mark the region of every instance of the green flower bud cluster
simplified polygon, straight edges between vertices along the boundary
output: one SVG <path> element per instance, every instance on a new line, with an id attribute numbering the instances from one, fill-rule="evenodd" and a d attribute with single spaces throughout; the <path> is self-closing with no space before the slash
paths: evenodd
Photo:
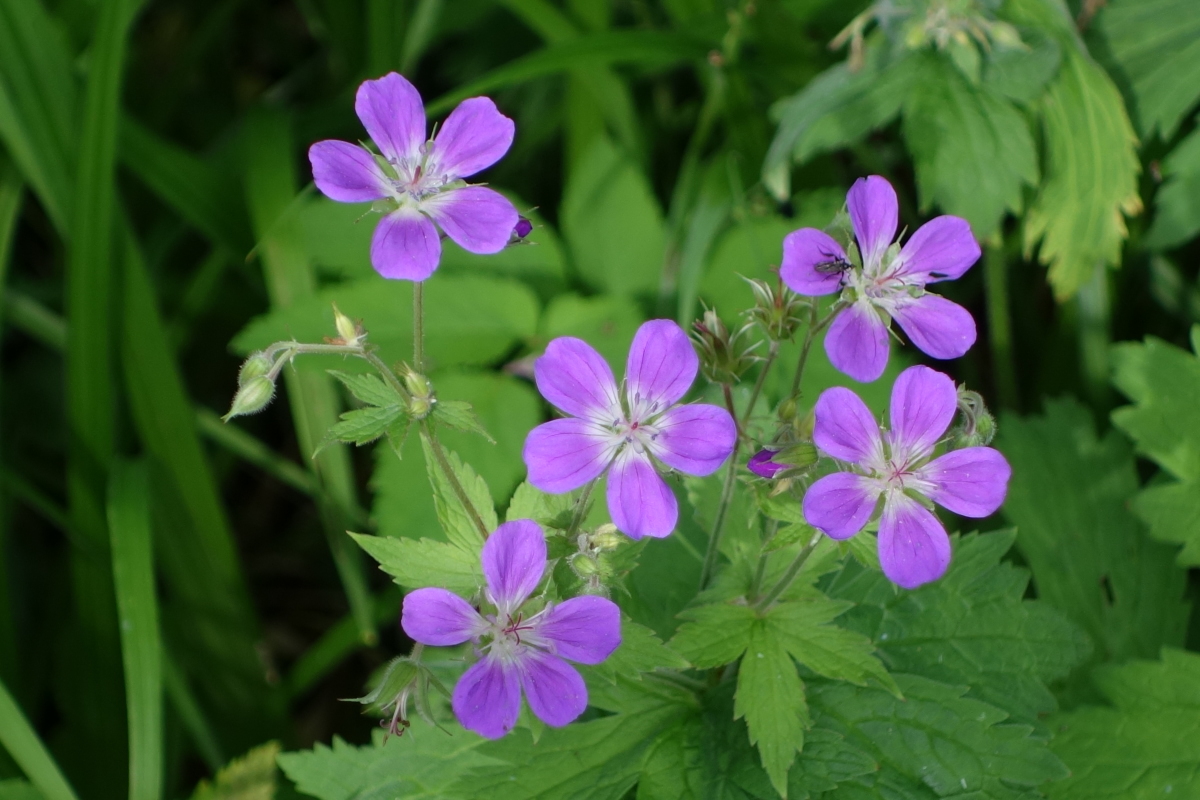
<path id="1" fill-rule="evenodd" d="M 747 341 L 747 335 L 753 326 L 748 323 L 732 333 L 713 309 L 707 309 L 701 320 L 693 323 L 692 339 L 699 353 L 702 371 L 707 379 L 714 383 L 723 384 L 737 383 L 758 358 L 751 353 L 758 344 Z"/>
<path id="2" fill-rule="evenodd" d="M 778 287 L 774 288 L 766 282 L 758 279 L 747 279 L 755 299 L 755 306 L 747 312 L 752 321 L 757 324 L 771 341 L 786 341 L 791 339 L 797 330 L 804 322 L 804 315 L 811 307 L 811 301 L 800 297 L 789 289 L 780 281 Z"/>
<path id="3" fill-rule="evenodd" d="M 567 562 L 574 574 L 584 583 L 583 594 L 608 595 L 606 584 L 616 574 L 608 554 L 617 549 L 621 545 L 628 541 L 611 523 L 599 526 L 594 532 L 579 534 L 576 540 L 577 552 L 570 556 Z"/>
<path id="4" fill-rule="evenodd" d="M 421 420 L 429 415 L 437 401 L 432 384 L 425 376 L 417 372 L 407 365 L 402 365 L 401 376 L 410 396 L 408 403 L 408 411 L 413 420 Z"/>
<path id="5" fill-rule="evenodd" d="M 266 407 L 272 401 L 275 391 L 275 381 L 277 376 L 276 361 L 266 353 L 261 351 L 252 354 L 240 368 L 238 378 L 238 389 L 228 412 L 222 419 L 226 421 L 234 417 L 256 413 Z"/>

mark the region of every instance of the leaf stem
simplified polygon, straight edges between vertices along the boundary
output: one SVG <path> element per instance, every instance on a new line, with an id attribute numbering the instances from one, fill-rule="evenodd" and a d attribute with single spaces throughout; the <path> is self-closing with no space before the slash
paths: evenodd
<path id="1" fill-rule="evenodd" d="M 818 530 L 809 542 L 803 547 L 785 573 L 770 591 L 755 604 L 755 608 L 760 611 L 765 610 L 787 590 L 795 579 L 803 566 L 819 543 L 823 534 Z"/>
<path id="2" fill-rule="evenodd" d="M 443 448 L 434 431 L 434 427 L 430 418 L 426 417 L 422 422 L 425 434 L 439 468 L 446 477 L 459 501 L 467 512 L 473 523 L 479 531 L 483 540 L 487 539 L 490 533 L 477 510 L 466 493 L 453 470 Z"/>
<path id="3" fill-rule="evenodd" d="M 578 498 L 572 520 L 566 534 L 567 539 L 570 540 L 578 531 L 582 523 L 590 496 L 599 478 L 591 480 L 587 483 L 581 496 Z"/>
<path id="4" fill-rule="evenodd" d="M 700 578 L 700 589 L 703 590 L 707 585 L 715 569 L 724 524 L 732 497 L 735 481 L 738 459 L 741 443 L 740 435 L 730 457 L 718 506 L 713 525 L 713 529 L 708 542 Z"/>
<path id="5" fill-rule="evenodd" d="M 753 412 L 754 407 L 765 383 L 766 378 L 778 355 L 780 343 L 772 338 L 769 345 L 769 349 L 761 370 L 750 395 L 750 399 L 739 426 L 740 430 L 744 431 Z"/>
<path id="6" fill-rule="evenodd" d="M 424 341 L 423 282 L 414 282 L 413 298 L 414 343 L 413 358 L 413 369 L 422 374 L 424 373 Z"/>

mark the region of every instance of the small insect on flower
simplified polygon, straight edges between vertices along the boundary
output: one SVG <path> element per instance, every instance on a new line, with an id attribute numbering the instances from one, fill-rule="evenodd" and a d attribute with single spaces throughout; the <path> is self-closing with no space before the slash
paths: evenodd
<path id="1" fill-rule="evenodd" d="M 484 602 L 479 610 L 457 595 L 440 588 L 420 588 L 404 598 L 401 624 L 408 637 L 430 646 L 452 646 L 471 641 L 480 660 L 466 671 L 452 691 L 452 709 L 463 726 L 487 738 L 501 738 L 517 724 L 523 692 L 531 711 L 548 726 L 567 726 L 587 708 L 588 694 L 582 677 L 566 660 L 592 665 L 605 661 L 621 643 L 620 610 L 610 599 L 587 595 L 549 604 L 527 617 L 524 608 L 541 581 L 547 565 L 547 547 L 542 529 L 532 520 L 513 520 L 500 525 L 484 544 L 481 556 L 486 585 L 482 593 Z"/>
<path id="2" fill-rule="evenodd" d="M 847 271 L 851 269 L 852 265 L 846 258 L 838 254 L 822 251 L 821 254 L 826 260 L 820 261 L 813 265 L 813 269 L 819 274 L 827 276 L 834 275 L 842 275 Z"/>

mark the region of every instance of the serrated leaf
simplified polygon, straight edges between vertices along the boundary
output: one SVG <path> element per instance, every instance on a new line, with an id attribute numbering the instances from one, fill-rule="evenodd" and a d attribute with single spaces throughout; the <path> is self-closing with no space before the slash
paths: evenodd
<path id="1" fill-rule="evenodd" d="M 1194 130 L 1162 160 L 1161 169 L 1164 181 L 1154 198 L 1155 214 L 1153 223 L 1145 238 L 1145 246 L 1154 249 L 1167 249 L 1183 243 L 1200 233 L 1200 130 Z"/>
<path id="2" fill-rule="evenodd" d="M 454 796 L 488 798 L 492 800 L 533 800 L 537 798 L 572 798 L 576 800 L 620 800 L 637 779 L 643 755 L 661 732 L 669 728 L 684 712 L 681 707 L 659 706 L 639 713 L 620 714 L 546 731 L 534 749 L 528 731 L 519 729 L 500 740 L 482 745 L 477 752 L 496 760 L 495 766 L 476 768 L 453 786 Z"/>
<path id="3" fill-rule="evenodd" d="M 1024 245 L 1028 252 L 1040 241 L 1039 261 L 1049 266 L 1048 277 L 1060 301 L 1073 296 L 1093 275 L 1099 264 L 1117 265 L 1127 231 L 1123 217 L 1141 211 L 1137 183 L 1140 167 L 1136 152 L 1137 140 L 1116 87 L 1100 67 L 1074 47 L 1067 52 L 1062 67 L 1040 103 L 1046 149 L 1044 176 L 1038 196 L 1025 218 Z"/>
<path id="4" fill-rule="evenodd" d="M 1149 526 L 1151 535 L 1160 540 L 1185 545 L 1178 555 L 1178 562 L 1185 567 L 1200 564 L 1200 404 L 1200 357 L 1149 336 L 1143 344 L 1122 344 L 1113 349 L 1114 382 L 1135 404 L 1114 410 L 1112 417 L 1114 424 L 1134 439 L 1139 452 L 1153 460 L 1178 481 L 1165 484 L 1153 485 L 1141 492 L 1134 501 L 1133 509 Z M 1193 331 L 1194 345 L 1200 346 L 1200 326 Z"/>
<path id="5" fill-rule="evenodd" d="M 335 370 L 328 370 L 329 374 L 338 379 L 351 393 L 355 398 L 367 405 L 386 408 L 403 406 L 404 400 L 397 391 L 378 376 L 373 374 L 353 374 Z"/>
<path id="6" fill-rule="evenodd" d="M 614 683 L 619 675 L 639 681 L 642 674 L 659 669 L 687 669 L 689 662 L 665 644 L 649 629 L 623 615 L 621 623 L 621 644 L 614 653 L 598 665 L 583 668 L 586 677 L 596 677 Z"/>
<path id="7" fill-rule="evenodd" d="M 763 182 L 777 199 L 785 199 L 791 195 L 790 172 L 792 161 L 802 162 L 816 153 L 852 144 L 875 128 L 885 125 L 897 114 L 915 77 L 914 60 L 901 54 L 897 57 L 881 35 L 868 40 L 865 65 L 858 71 L 843 63 L 830 68 L 814 79 L 799 93 L 779 103 L 772 115 L 779 124 L 763 165 Z"/>
<path id="8" fill-rule="evenodd" d="M 788 523 L 803 525 L 807 524 L 803 516 L 799 500 L 790 493 L 784 493 L 772 496 L 771 492 L 773 487 L 769 485 L 756 485 L 754 489 L 755 501 L 760 512 L 768 518 Z"/>
<path id="9" fill-rule="evenodd" d="M 1097 48 L 1115 63 L 1116 70 L 1129 84 L 1134 115 L 1143 134 L 1149 136 L 1157 130 L 1164 141 L 1171 138 L 1185 115 L 1200 98 L 1200 5 L 1190 0 L 1108 0 L 1097 14 L 1094 30 L 1107 47 Z"/>
<path id="10" fill-rule="evenodd" d="M 1181 601 L 1187 573 L 1175 566 L 1173 549 L 1149 539 L 1127 505 L 1138 489 L 1133 450 L 1115 430 L 1100 440 L 1088 412 L 1074 401 L 1047 401 L 1045 416 L 1020 418 L 1006 414 L 999 426 L 997 445 L 1014 468 L 1003 515 L 1018 527 L 1017 544 L 1032 569 L 1038 596 L 1085 628 L 1095 643 L 1098 658 L 1124 658 L 1154 655 L 1164 645 L 1182 644 L 1189 608 Z"/>
<path id="11" fill-rule="evenodd" d="M 470 511 L 461 501 L 434 454 L 427 435 L 423 431 L 420 438 L 424 450 L 428 476 L 434 491 L 434 498 L 438 519 L 449 541 L 468 551 L 475 550 L 482 546 L 483 537 Z M 479 475 L 453 452 L 444 450 L 448 465 L 480 520 L 490 533 L 497 527 L 498 521 L 493 501 L 487 485 Z"/>
<path id="12" fill-rule="evenodd" d="M 233 760 L 219 771 L 212 782 L 201 781 L 192 795 L 192 800 L 272 800 L 275 795 L 277 775 L 276 770 L 276 759 L 281 748 L 278 742 L 269 742 L 251 750 L 240 758 Z"/>
<path id="13" fill-rule="evenodd" d="M 470 433 L 476 433 L 494 445 L 495 441 L 483 426 L 470 403 L 464 401 L 439 399 L 433 408 L 432 415 L 437 422 L 453 429 Z"/>
<path id="14" fill-rule="evenodd" d="M 433 540 L 349 534 L 377 563 L 382 570 L 392 576 L 397 584 L 410 589 L 434 586 L 447 589 L 462 596 L 472 596 L 484 583 L 478 548 L 473 552 L 450 543 Z"/>
<path id="15" fill-rule="evenodd" d="M 1056 734 L 1051 746 L 1071 770 L 1071 776 L 1048 787 L 1048 795 L 1055 800 L 1098 800 L 1105 798 L 1128 800 L 1147 800 L 1151 798 L 1196 796 L 1200 789 L 1200 655 L 1166 648 L 1160 662 L 1136 661 L 1117 666 L 1107 666 L 1097 671 L 1095 683 L 1116 708 L 1086 707 L 1050 719 Z"/>
<path id="16" fill-rule="evenodd" d="M 846 602 L 822 599 L 782 603 L 770 609 L 764 621 L 770 634 L 799 662 L 814 672 L 825 677 L 865 686 L 870 678 L 876 680 L 885 688 L 899 695 L 899 690 L 887 670 L 874 654 L 875 646 L 869 638 L 853 631 L 827 624 L 854 605 Z"/>
<path id="17" fill-rule="evenodd" d="M 1022 48 L 1012 47 L 993 48 L 985 63 L 982 76 L 983 87 L 1019 103 L 1027 104 L 1037 99 L 1059 68 L 1062 57 L 1062 49 L 1055 40 L 1036 28 L 1028 28 L 1021 31 L 1022 40 L 1026 46 Z"/>
<path id="18" fill-rule="evenodd" d="M 670 643 L 671 649 L 680 654 L 694 666 L 701 669 L 721 666 L 735 661 L 746 649 L 749 644 L 751 632 L 757 618 L 756 612 L 750 606 L 718 604 L 689 609 L 680 614 L 687 622 L 681 625 Z"/>
<path id="19" fill-rule="evenodd" d="M 919 91 L 910 94 L 905 104 L 903 132 L 914 162 L 922 210 L 937 206 L 946 212 L 967 218 L 977 239 L 986 239 L 995 231 L 1005 211 L 1020 212 L 1025 187 L 1038 184 L 1037 156 L 1030 130 L 1023 115 L 1005 99 L 985 89 L 971 86 L 957 70 L 933 55 L 922 59 Z"/>
<path id="20" fill-rule="evenodd" d="M 816 725 L 844 735 L 846 742 L 876 760 L 882 767 L 875 780 L 864 781 L 866 785 L 895 780 L 901 796 L 924 798 L 931 796 L 919 788 L 926 787 L 938 797 L 955 795 L 1002 800 L 1028 799 L 1030 790 L 1066 776 L 1067 769 L 1048 747 L 1044 738 L 1031 735 L 1032 727 L 1009 723 L 1004 710 L 964 696 L 967 687 L 951 686 L 912 675 L 896 674 L 895 679 L 905 698 L 901 700 L 880 688 L 857 688 L 842 682 L 811 681 L 807 690 Z M 846 796 L 879 797 L 874 791 L 857 795 L 846 792 Z M 897 796 L 885 791 L 882 796 Z"/>
<path id="21" fill-rule="evenodd" d="M 564 529 L 569 525 L 578 491 L 559 495 L 552 495 L 541 491 L 527 481 L 520 484 L 514 492 L 505 515 L 506 522 L 516 519 L 533 519 L 544 526 Z"/>
<path id="22" fill-rule="evenodd" d="M 332 441 L 338 441 L 362 445 L 375 441 L 389 431 L 395 422 L 405 415 L 404 409 L 396 406 L 384 408 L 372 406 L 342 413 L 338 422 L 331 426 L 324 441 L 318 451 Z"/>
<path id="23" fill-rule="evenodd" d="M 351 746 L 335 735 L 331 747 L 318 743 L 312 750 L 280 754 L 278 765 L 302 793 L 324 800 L 364 800 L 368 798 L 405 798 L 409 800 L 454 800 L 449 787 L 459 776 L 473 768 L 499 763 L 481 754 L 477 750 L 484 740 L 451 723 L 449 735 L 433 729 L 414 726 L 402 737 L 393 737 L 384 744 L 382 733 L 376 733 L 374 744 L 361 747 Z"/>
<path id="24" fill-rule="evenodd" d="M 777 791 L 786 798 L 788 772 L 798 752 L 804 745 L 804 732 L 810 721 L 804 688 L 791 658 L 781 641 L 765 623 L 759 622 L 753 625 L 748 646 L 739 668 L 734 713 L 736 718 L 745 718 L 751 743 L 757 746 L 764 767 Z"/>

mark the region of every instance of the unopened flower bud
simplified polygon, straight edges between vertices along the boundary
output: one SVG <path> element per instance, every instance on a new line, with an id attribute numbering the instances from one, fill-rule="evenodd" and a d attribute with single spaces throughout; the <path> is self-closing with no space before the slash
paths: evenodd
<path id="1" fill-rule="evenodd" d="M 417 372 L 406 365 L 402 370 L 403 381 L 411 396 L 408 405 L 409 414 L 415 419 L 424 419 L 431 411 L 436 400 L 434 393 L 433 386 L 425 376 Z"/>
<path id="2" fill-rule="evenodd" d="M 815 464 L 818 459 L 818 454 L 815 445 L 810 442 L 797 442 L 786 447 L 775 454 L 772 461 L 797 469 L 802 469 Z"/>
<path id="3" fill-rule="evenodd" d="M 788 423 L 792 423 L 796 418 L 798 407 L 796 400 L 793 398 L 789 398 L 779 405 L 778 411 L 778 415 L 781 421 Z"/>
<path id="4" fill-rule="evenodd" d="M 751 352 L 755 345 L 747 341 L 745 337 L 752 325 L 746 325 L 732 333 L 712 308 L 704 312 L 703 319 L 693 323 L 692 338 L 699 352 L 702 369 L 709 380 L 715 383 L 735 384 L 757 359 Z"/>
<path id="5" fill-rule="evenodd" d="M 226 421 L 234 417 L 256 413 L 266 407 L 272 400 L 275 389 L 275 383 L 266 376 L 256 376 L 251 378 L 239 387 L 230 409 L 222 419 Z"/>
<path id="6" fill-rule="evenodd" d="M 513 231 L 513 235 L 518 241 L 523 240 L 533 231 L 533 223 L 527 218 L 520 215 Z"/>
<path id="7" fill-rule="evenodd" d="M 570 558 L 570 565 L 573 571 L 582 579 L 587 579 L 600 573 L 600 566 L 595 558 L 585 553 L 578 553 Z"/>
<path id="8" fill-rule="evenodd" d="M 615 525 L 609 524 L 605 524 L 598 527 L 589 537 L 590 545 L 600 551 L 607 551 L 615 549 L 629 539 L 618 531 Z"/>
<path id="9" fill-rule="evenodd" d="M 818 456 L 815 446 L 810 442 L 797 442 L 778 449 L 768 448 L 761 450 L 749 459 L 748 469 L 761 477 L 771 480 L 779 478 L 791 478 L 797 476 L 816 463 Z"/>
<path id="10" fill-rule="evenodd" d="M 267 376 L 273 366 L 273 361 L 260 351 L 250 355 L 240 368 L 238 376 L 238 386 L 243 387 L 254 378 Z"/>
<path id="11" fill-rule="evenodd" d="M 336 305 L 333 305 L 336 329 L 341 343 L 352 346 L 358 346 L 367 337 L 360 321 L 354 321 L 339 310 Z"/>
<path id="12" fill-rule="evenodd" d="M 959 385 L 958 392 L 958 411 L 960 419 L 953 432 L 951 447 L 955 449 L 977 446 L 986 446 L 993 440 L 996 430 L 995 418 L 987 409 L 982 396 L 978 393 Z"/>
<path id="13" fill-rule="evenodd" d="M 753 455 L 749 460 L 747 466 L 750 471 L 759 476 L 771 480 L 779 473 L 788 469 L 787 465 L 778 463 L 772 459 L 778 451 L 768 449 L 763 449 Z"/>
<path id="14" fill-rule="evenodd" d="M 774 288 L 766 282 L 758 279 L 747 279 L 755 299 L 755 306 L 748 313 L 752 320 L 760 326 L 769 339 L 776 341 L 790 340 L 799 326 L 803 324 L 805 311 L 809 308 L 811 301 L 801 298 L 789 289 L 780 280 L 778 287 Z"/>

